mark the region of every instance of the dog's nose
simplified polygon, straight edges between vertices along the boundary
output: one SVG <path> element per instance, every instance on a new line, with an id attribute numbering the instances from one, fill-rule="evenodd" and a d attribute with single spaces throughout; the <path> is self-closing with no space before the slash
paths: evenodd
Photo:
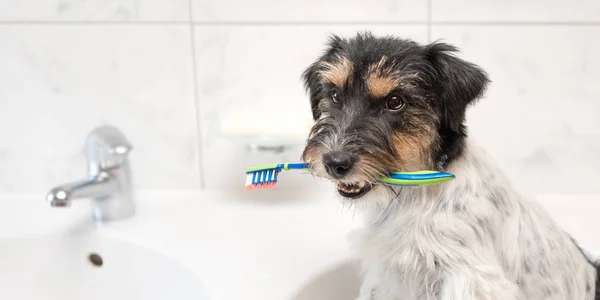
<path id="1" fill-rule="evenodd" d="M 327 173 L 334 178 L 338 179 L 343 177 L 347 175 L 351 170 L 356 160 L 350 155 L 346 153 L 340 152 L 331 152 L 323 155 L 323 163 Z"/>

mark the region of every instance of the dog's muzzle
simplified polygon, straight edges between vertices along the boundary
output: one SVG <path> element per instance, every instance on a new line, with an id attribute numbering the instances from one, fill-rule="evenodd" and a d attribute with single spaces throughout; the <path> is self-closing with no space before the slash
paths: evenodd
<path id="1" fill-rule="evenodd" d="M 346 152 L 330 152 L 323 155 L 322 160 L 323 165 L 327 173 L 332 179 L 337 180 L 337 185 L 338 193 L 344 197 L 349 198 L 359 198 L 371 190 L 372 186 L 370 183 L 364 182 L 351 182 L 345 180 L 355 167 L 357 160 L 356 156 Z"/>

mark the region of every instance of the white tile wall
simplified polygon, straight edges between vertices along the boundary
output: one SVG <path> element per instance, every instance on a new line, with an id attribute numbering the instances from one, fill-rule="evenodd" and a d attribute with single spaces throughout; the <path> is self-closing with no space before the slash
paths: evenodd
<path id="1" fill-rule="evenodd" d="M 535 192 L 600 192 L 593 179 L 600 178 L 600 159 L 595 155 L 600 149 L 600 93 L 594 87 L 599 80 L 599 62 L 600 2 L 593 0 L 510 1 L 490 0 L 442 0 L 420 1 L 394 0 L 328 0 L 324 1 L 236 0 L 215 1 L 201 0 L 0 0 L 0 193 L 43 192 L 54 184 L 83 176 L 86 171 L 81 147 L 87 133 L 96 125 L 113 124 L 124 130 L 135 146 L 132 156 L 136 188 L 143 189 L 241 188 L 242 169 L 250 164 L 297 160 L 301 149 L 296 149 L 284 156 L 249 155 L 240 143 L 218 136 L 216 124 L 231 109 L 267 108 L 275 113 L 309 113 L 307 100 L 300 81 L 300 73 L 321 51 L 328 33 L 352 34 L 358 30 L 371 29 L 375 32 L 410 37 L 422 42 L 442 37 L 464 49 L 462 56 L 483 66 L 494 80 L 487 96 L 468 114 L 472 134 L 503 166 L 513 180 Z M 283 186 L 312 186 L 306 177 L 291 173 Z"/>
<path id="2" fill-rule="evenodd" d="M 86 173 L 82 150 L 86 135 L 95 125 L 112 124 L 122 129 L 134 146 L 132 157 L 136 187 L 141 189 L 164 188 L 199 188 L 198 151 L 192 72 L 191 68 L 190 31 L 188 26 L 119 26 L 87 25 L 83 26 L 63 25 L 1 25 L 0 30 L 0 185 L 0 192 L 43 192 L 55 184 L 83 177 Z"/>
<path id="3" fill-rule="evenodd" d="M 478 64 L 487 70 L 493 81 L 486 96 L 470 111 L 469 118 L 470 132 L 502 165 L 512 179 L 532 191 L 547 192 L 588 192 L 599 191 L 597 182 L 600 177 L 600 94 L 596 87 L 600 81 L 600 40 L 591 37 L 600 36 L 600 27 L 561 26 L 433 26 L 433 38 L 443 38 L 454 43 L 463 49 L 462 56 Z"/>
<path id="4" fill-rule="evenodd" d="M 596 0 L 431 0 L 432 18 L 434 22 L 442 21 L 463 22 L 523 22 L 527 23 L 536 22 L 573 22 L 577 23 L 584 22 L 600 22 L 600 1 Z"/>
<path id="5" fill-rule="evenodd" d="M 189 0 L 72 0 L 0 0 L 0 20 L 8 21 L 189 21 Z"/>
<path id="6" fill-rule="evenodd" d="M 193 0 L 193 15 L 195 21 L 273 22 L 374 22 L 427 21 L 427 1 L 395 0 L 337 0 L 333 1 L 309 0 L 300 1 L 294 0 L 255 0 L 251 1 L 235 0 L 223 0 L 219 1 L 209 0 Z"/>

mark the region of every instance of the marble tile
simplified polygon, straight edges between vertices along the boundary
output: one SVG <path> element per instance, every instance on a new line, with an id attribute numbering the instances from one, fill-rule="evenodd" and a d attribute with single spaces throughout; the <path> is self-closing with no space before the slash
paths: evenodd
<path id="1" fill-rule="evenodd" d="M 121 0 L 115 1 L 111 0 L 107 1 L 89 0 L 2 0 L 0 3 L 0 20 L 5 21 L 189 21 L 189 0 Z"/>
<path id="2" fill-rule="evenodd" d="M 193 17 L 195 21 L 210 21 L 259 22 L 324 22 L 328 23 L 357 21 L 364 22 L 391 22 L 414 21 L 427 21 L 427 1 L 391 0 L 344 0 L 328 1 L 308 0 L 304 1 L 282 0 L 258 0 L 250 1 L 228 0 L 219 1 L 205 0 L 192 0 Z"/>
<path id="3" fill-rule="evenodd" d="M 301 74 L 320 54 L 330 33 L 335 33 L 343 36 L 354 35 L 357 30 L 370 30 L 377 34 L 392 34 L 415 39 L 424 43 L 427 38 L 427 26 L 374 26 L 370 27 L 352 26 L 195 26 L 198 77 L 197 86 L 199 95 L 198 99 L 201 112 L 200 122 L 205 170 L 205 180 L 208 188 L 224 188 L 241 189 L 244 178 L 243 170 L 247 167 L 258 164 L 298 161 L 302 149 L 301 145 L 282 155 L 253 154 L 246 151 L 244 142 L 238 139 L 223 137 L 219 132 L 219 123 L 231 111 L 265 111 L 284 116 L 289 115 L 292 123 L 303 117 L 310 118 L 310 107 L 300 79 Z M 280 183 L 284 187 L 297 187 L 313 181 L 307 176 L 302 176 L 289 171 Z M 282 121 L 271 126 L 294 126 Z"/>
<path id="4" fill-rule="evenodd" d="M 600 21 L 600 1 L 594 0 L 528 0 L 524 1 L 520 0 L 431 0 L 432 16 L 432 21 L 464 21 L 487 22 L 501 22 L 505 21 L 514 22 L 596 22 Z"/>
<path id="5" fill-rule="evenodd" d="M 46 192 L 52 185 L 86 177 L 86 167 L 82 152 L 84 140 L 91 129 L 98 125 L 109 124 L 122 129 L 134 146 L 131 156 L 135 187 L 139 189 L 198 189 L 200 181 L 194 95 L 190 28 L 186 25 L 176 26 L 88 25 L 84 26 L 62 25 L 47 26 L 29 25 L 1 25 L 0 30 L 0 72 L 0 138 L 0 192 Z"/>
<path id="6" fill-rule="evenodd" d="M 432 32 L 434 38 L 441 38 L 462 48 L 461 56 L 482 66 L 489 74 L 493 81 L 484 99 L 469 111 L 468 121 L 472 135 L 498 161 L 516 183 L 531 191 L 546 193 L 561 192 L 599 192 L 600 187 L 597 183 L 600 172 L 600 92 L 596 87 L 600 79 L 600 41 L 594 37 L 600 36 L 600 26 L 434 26 Z"/>

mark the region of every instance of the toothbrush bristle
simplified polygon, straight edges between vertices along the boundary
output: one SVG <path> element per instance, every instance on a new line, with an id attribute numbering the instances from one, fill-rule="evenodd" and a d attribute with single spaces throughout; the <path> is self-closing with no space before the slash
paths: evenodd
<path id="1" fill-rule="evenodd" d="M 245 187 L 246 190 L 265 189 L 272 189 L 276 187 L 277 183 L 278 175 L 281 170 L 277 169 L 271 169 L 269 170 L 265 170 L 247 173 Z"/>

